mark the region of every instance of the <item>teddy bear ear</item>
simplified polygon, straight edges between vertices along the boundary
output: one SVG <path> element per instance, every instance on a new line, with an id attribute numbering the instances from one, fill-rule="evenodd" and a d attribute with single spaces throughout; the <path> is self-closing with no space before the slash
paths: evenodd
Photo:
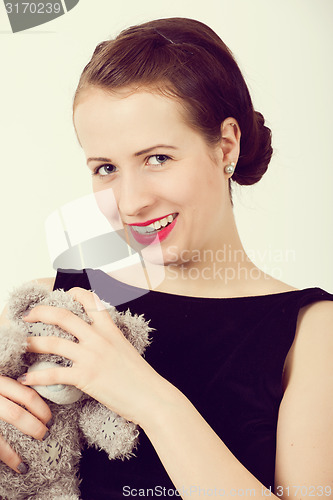
<path id="1" fill-rule="evenodd" d="M 45 286 L 40 284 L 37 282 L 28 282 L 13 290 L 10 295 L 8 305 L 8 316 L 10 320 L 16 321 L 21 319 L 24 312 L 33 307 L 44 300 L 49 294 L 49 290 Z"/>

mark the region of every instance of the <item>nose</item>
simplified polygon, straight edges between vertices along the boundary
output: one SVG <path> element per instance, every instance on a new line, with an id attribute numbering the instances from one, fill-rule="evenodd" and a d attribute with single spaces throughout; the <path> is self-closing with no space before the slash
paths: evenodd
<path id="1" fill-rule="evenodd" d="M 153 204 L 155 199 L 154 191 L 147 178 L 141 173 L 136 173 L 128 173 L 122 177 L 117 187 L 117 191 L 116 195 L 118 208 L 122 218 L 128 218 L 136 216 L 143 212 Z"/>

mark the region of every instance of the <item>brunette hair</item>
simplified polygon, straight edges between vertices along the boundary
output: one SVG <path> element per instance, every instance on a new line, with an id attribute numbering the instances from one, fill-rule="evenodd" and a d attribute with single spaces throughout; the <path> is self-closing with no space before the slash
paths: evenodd
<path id="1" fill-rule="evenodd" d="M 90 61 L 83 71 L 74 98 L 74 108 L 81 90 L 89 86 L 96 86 L 111 92 L 121 88 L 130 87 L 134 89 L 143 88 L 151 89 L 176 98 L 184 107 L 188 124 L 201 133 L 208 143 L 214 144 L 221 139 L 221 123 L 229 116 L 237 120 L 241 130 L 240 155 L 232 180 L 243 185 L 250 185 L 258 182 L 266 171 L 273 152 L 271 145 L 271 130 L 265 126 L 262 114 L 254 110 L 249 91 L 239 68 L 231 52 L 221 39 L 206 25 L 198 21 L 185 18 L 166 18 L 152 21 L 125 29 L 114 39 L 100 43 L 96 48 Z"/>

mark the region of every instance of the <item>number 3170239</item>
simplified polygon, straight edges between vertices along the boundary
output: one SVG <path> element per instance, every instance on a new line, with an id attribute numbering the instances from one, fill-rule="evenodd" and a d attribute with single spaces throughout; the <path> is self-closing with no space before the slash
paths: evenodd
<path id="1" fill-rule="evenodd" d="M 19 3 L 7 2 L 5 5 L 8 14 L 14 13 L 19 14 L 59 14 L 61 11 L 61 3 L 43 3 L 25 2 Z"/>
<path id="2" fill-rule="evenodd" d="M 284 496 L 297 497 L 313 496 L 314 497 L 326 496 L 330 496 L 332 492 L 331 486 L 276 486 L 276 496 L 280 497 Z"/>

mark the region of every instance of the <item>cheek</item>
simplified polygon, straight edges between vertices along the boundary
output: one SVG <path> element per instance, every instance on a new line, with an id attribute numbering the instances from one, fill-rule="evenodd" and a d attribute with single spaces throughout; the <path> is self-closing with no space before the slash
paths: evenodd
<path id="1" fill-rule="evenodd" d="M 185 179 L 183 179 L 175 185 L 173 191 L 174 195 L 185 208 L 196 211 L 202 211 L 209 202 L 217 188 L 217 180 L 203 170 L 204 171 L 197 171 L 193 173 Z"/>
<path id="2" fill-rule="evenodd" d="M 207 201 L 213 201 L 216 197 L 220 199 L 223 194 L 225 187 L 227 181 L 223 170 L 218 166 L 214 164 L 206 166 L 205 173 L 202 177 L 200 184 L 204 195 L 207 196 Z"/>
<path id="3" fill-rule="evenodd" d="M 222 205 L 223 199 L 225 195 L 223 186 L 224 180 L 219 169 L 215 165 L 205 164 L 203 163 L 202 169 L 198 170 L 195 175 L 190 178 L 183 190 L 182 204 L 189 210 L 198 225 L 201 220 L 206 224 L 207 218 L 215 215 Z"/>
<path id="4" fill-rule="evenodd" d="M 178 183 L 169 188 L 168 200 L 175 204 L 184 208 L 191 206 L 195 203 L 196 192 L 197 192 L 196 188 L 189 183 L 183 184 Z"/>
<path id="5" fill-rule="evenodd" d="M 192 168 L 187 168 L 184 166 L 181 171 L 165 182 L 164 187 L 165 192 L 168 192 L 169 199 L 182 206 L 194 206 L 201 191 L 202 182 L 205 182 L 200 172 Z"/>
<path id="6" fill-rule="evenodd" d="M 120 216 L 115 196 L 112 188 L 98 189 L 94 187 L 94 194 L 98 208 L 106 218 L 111 225 L 113 230 L 117 231 L 123 229 L 123 225 Z"/>

